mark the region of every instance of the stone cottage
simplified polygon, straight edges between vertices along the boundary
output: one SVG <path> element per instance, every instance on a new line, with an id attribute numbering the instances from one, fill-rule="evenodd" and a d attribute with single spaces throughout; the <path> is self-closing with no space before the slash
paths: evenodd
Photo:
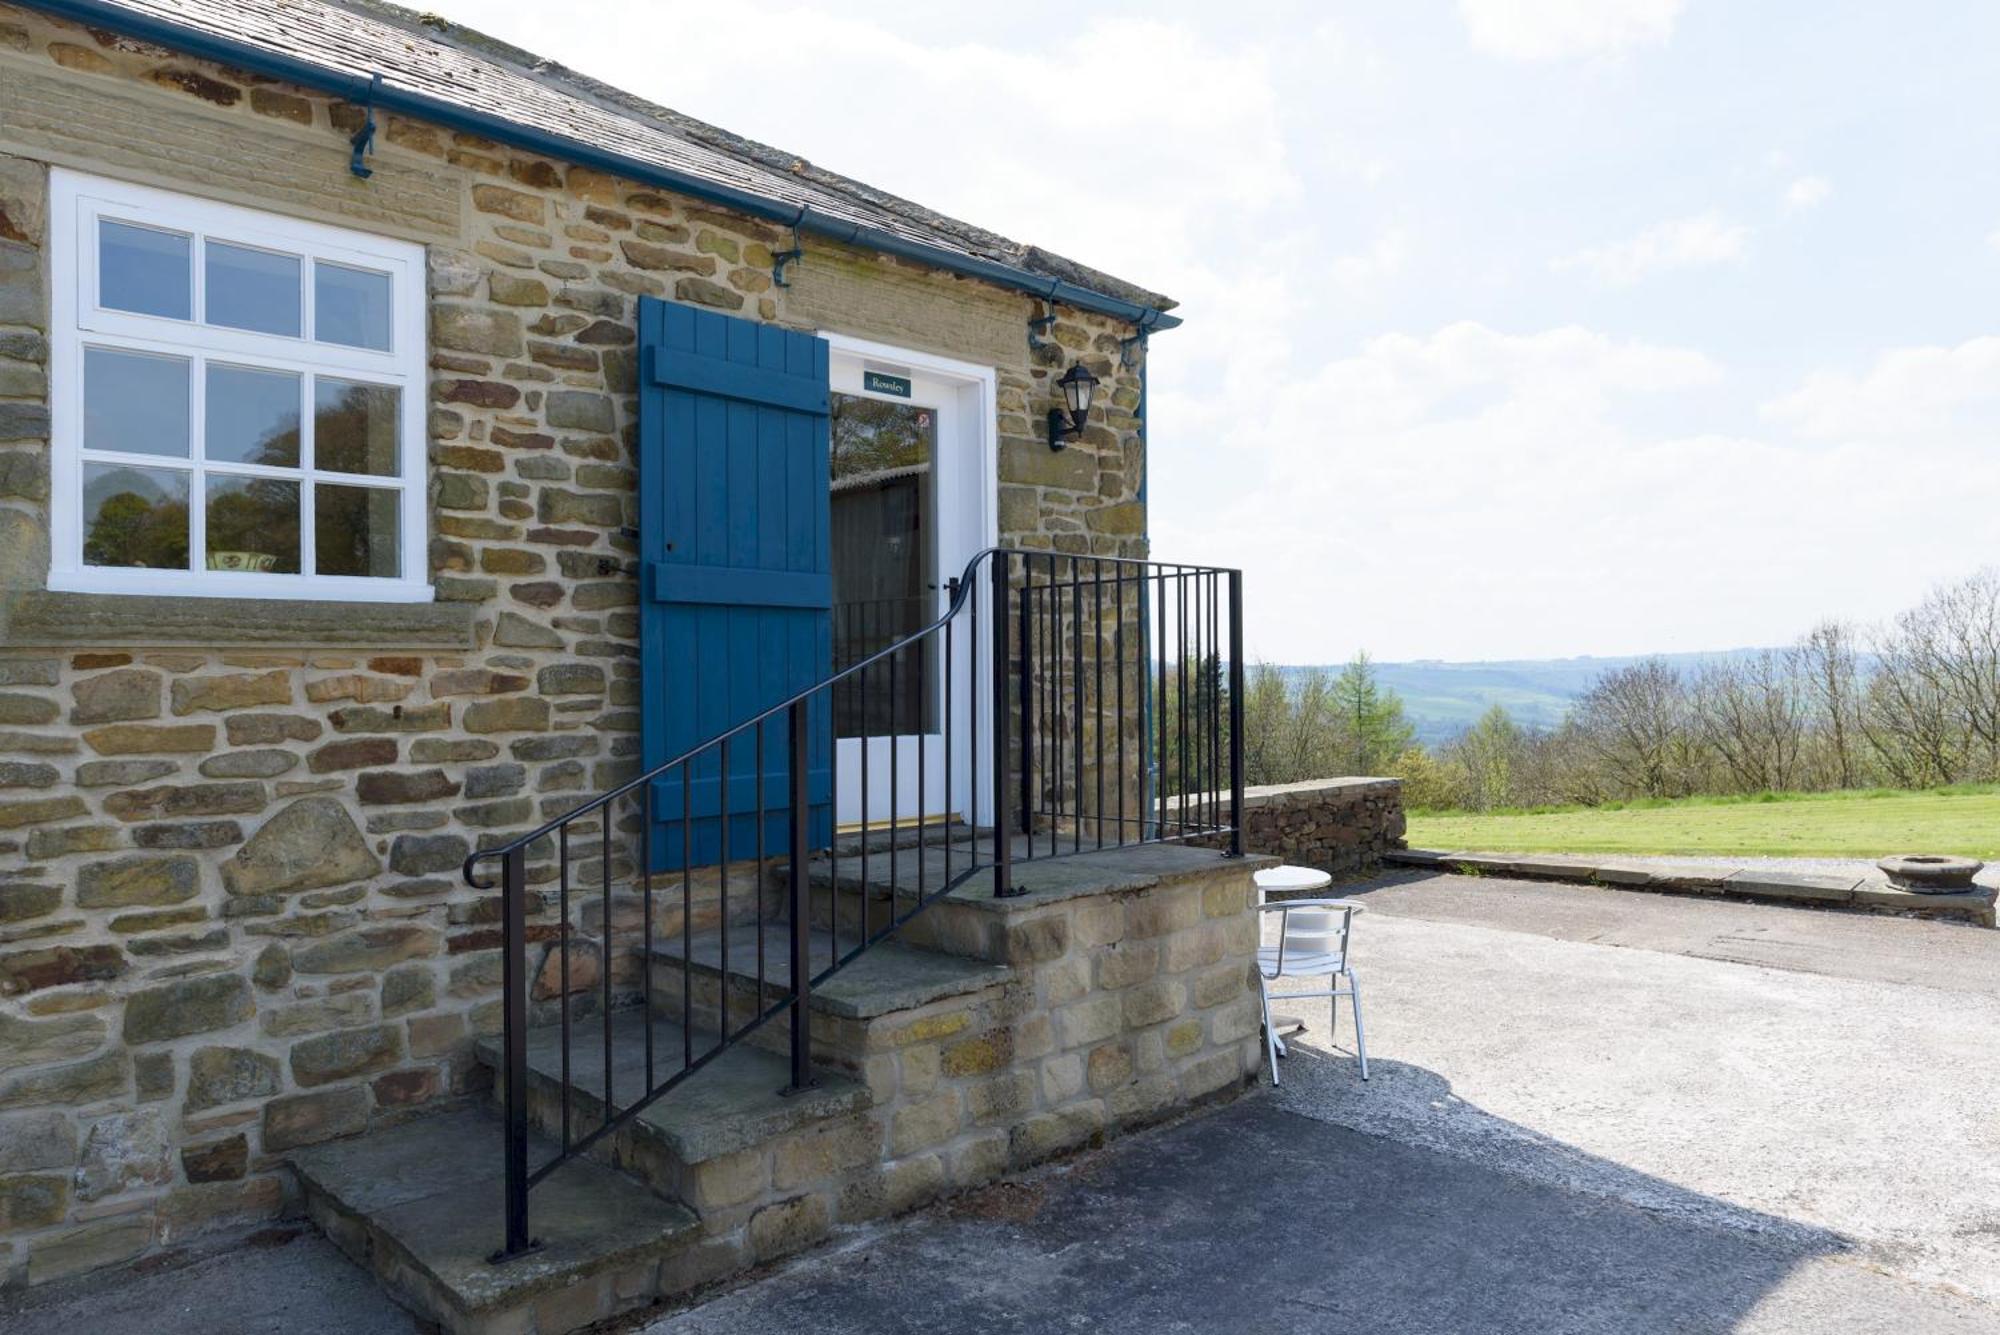
<path id="1" fill-rule="evenodd" d="M 986 547 L 1087 558 L 1146 558 L 1145 338 L 1177 324 L 1164 298 L 659 108 L 431 16 L 353 0 L 41 0 L 0 3 L 0 1284 L 45 1283 L 277 1215 L 306 1213 L 413 1304 L 454 1329 L 566 1329 L 807 1244 L 841 1223 L 907 1206 L 1241 1086 L 1257 1061 L 1248 861 L 1156 844 L 1111 870 L 1009 900 L 949 897 L 873 957 L 924 950 L 923 983 L 815 997 L 813 1097 L 696 1118 L 663 1100 L 547 1184 L 549 1249 L 508 1265 L 426 1251 L 470 1196 L 498 1214 L 498 1149 L 476 1112 L 501 1061 L 504 902 L 459 875 L 467 853 L 505 843 L 754 709 L 923 628 L 959 593 L 953 577 Z M 711 870 L 645 929 L 723 928 L 721 967 L 576 942 L 635 916 L 632 857 L 604 856 L 604 899 L 559 919 L 546 860 L 528 896 L 534 1020 L 668 971 L 684 1024 L 767 980 L 731 973 L 730 911 Z M 659 654 L 691 650 L 723 685 L 654 672 L 642 645 L 653 606 L 719 600 L 673 557 L 718 513 L 715 542 L 829 555 L 786 581 L 731 569 L 735 599 L 813 614 L 818 649 L 758 695 L 754 662 L 664 621 Z M 838 765 L 864 764 L 874 730 L 933 732 L 934 695 L 891 678 L 843 705 Z M 716 427 L 748 399 L 805 417 L 811 466 L 780 468 Z M 530 1071 L 537 1135 L 609 1090 L 574 1074 Z M 563 1237 L 565 1190 L 625 1222 L 614 1236 Z M 1117 739 L 1151 743 L 1137 675 Z M 1193 602 L 1217 656 L 1220 578 Z M 766 1051 L 752 1042 L 729 1054 L 761 1092 Z M 407 1191 L 372 1214 L 355 1181 Z M 829 797 L 828 824 L 882 816 Z M 451 1191 L 417 1179 L 453 1160 Z"/>

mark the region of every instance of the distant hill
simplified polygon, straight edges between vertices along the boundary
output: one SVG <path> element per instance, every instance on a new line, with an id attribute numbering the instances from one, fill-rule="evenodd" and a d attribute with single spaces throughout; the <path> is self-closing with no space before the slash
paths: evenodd
<path id="1" fill-rule="evenodd" d="M 1687 669 L 1706 662 L 1758 653 L 1755 649 L 1625 656 L 1477 662 L 1417 661 L 1373 664 L 1380 684 L 1399 695 L 1420 741 L 1429 746 L 1452 739 L 1495 703 L 1503 705 L 1518 724 L 1546 729 L 1560 724 L 1571 704 L 1603 674 L 1655 656 Z M 1288 676 L 1302 670 L 1287 666 Z M 1337 675 L 1339 664 L 1325 669 Z"/>

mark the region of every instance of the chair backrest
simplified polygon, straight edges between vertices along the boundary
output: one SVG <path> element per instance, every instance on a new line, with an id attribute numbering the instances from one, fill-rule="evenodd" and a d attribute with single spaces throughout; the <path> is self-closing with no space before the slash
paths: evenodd
<path id="1" fill-rule="evenodd" d="M 1280 942 L 1264 971 L 1270 978 L 1293 972 L 1328 973 L 1345 969 L 1354 915 L 1365 910 L 1363 905 L 1347 899 L 1300 899 L 1260 905 L 1260 913 L 1280 915 Z"/>

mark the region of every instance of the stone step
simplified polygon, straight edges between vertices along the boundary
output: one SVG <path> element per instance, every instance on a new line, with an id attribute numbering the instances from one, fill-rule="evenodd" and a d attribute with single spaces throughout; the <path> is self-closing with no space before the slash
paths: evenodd
<path id="1" fill-rule="evenodd" d="M 701 1194 L 690 1173 L 709 1161 L 762 1145 L 823 1120 L 865 1109 L 871 1101 L 863 1083 L 835 1072 L 815 1071 L 816 1085 L 795 1094 L 789 1091 L 789 1059 L 753 1044 L 737 1042 L 638 1113 L 632 1121 L 605 1139 L 604 1156 L 662 1195 L 699 1205 Z M 608 1082 L 602 1028 L 597 1018 L 573 1023 L 570 1038 L 570 1119 L 572 1141 L 594 1132 L 604 1120 L 606 1088 L 619 1108 L 627 1106 L 646 1089 L 647 1028 L 642 1010 L 632 1007 L 614 1013 Z M 531 1030 L 528 1043 L 529 1109 L 532 1123 L 540 1134 L 561 1138 L 563 1034 L 559 1025 Z M 662 1082 L 681 1070 L 689 1052 L 699 1062 L 716 1041 L 713 1028 L 688 1031 L 657 1014 L 652 1025 L 653 1077 Z M 476 1046 L 477 1058 L 497 1072 L 501 1064 L 498 1039 L 485 1039 Z"/>
<path id="2" fill-rule="evenodd" d="M 868 857 L 817 858 L 809 864 L 811 920 L 816 931 L 837 922 L 844 938 L 856 935 L 865 909 L 871 927 L 887 923 L 892 900 L 898 917 L 908 917 L 896 939 L 917 950 L 994 963 L 1019 964 L 1037 961 L 1046 945 L 1009 923 L 1022 910 L 1083 897 L 1145 891 L 1169 882 L 1243 866 L 1218 852 L 1165 843 L 1094 850 L 1086 839 L 1081 853 L 1072 853 L 1069 840 L 1059 842 L 1060 856 L 1050 856 L 1046 835 L 1013 839 L 1012 881 L 1020 896 L 1003 902 L 994 900 L 990 865 L 969 874 L 966 847 L 910 849 Z M 771 876 L 781 898 L 788 877 L 781 866 Z M 981 862 L 991 862 L 991 840 L 979 846 Z M 955 877 L 961 882 L 946 893 L 938 890 Z"/>
<path id="3" fill-rule="evenodd" d="M 931 1017 L 944 1011 L 982 1005 L 1017 977 L 1010 967 L 916 948 L 890 937 L 852 955 L 859 937 L 814 929 L 808 935 L 808 958 L 815 975 L 835 961 L 835 946 L 852 957 L 811 991 L 814 1060 L 847 1071 L 864 1072 L 869 1053 L 880 1046 L 873 1031 Z M 698 1031 L 713 1032 L 719 1021 L 724 982 L 719 931 L 695 936 L 689 944 L 677 939 L 655 943 L 653 951 L 653 1003 L 657 1012 L 679 1021 L 690 1008 Z M 753 934 L 731 933 L 727 986 L 732 1023 L 772 1005 L 789 996 L 791 974 L 786 924 L 767 929 L 761 991 Z M 790 1027 L 788 1014 L 762 1027 L 751 1040 L 773 1052 L 789 1053 Z"/>
<path id="4" fill-rule="evenodd" d="M 397 1300 L 454 1335 L 498 1335 L 499 1331 L 558 1335 L 658 1301 L 662 1258 L 692 1244 L 701 1228 L 696 1214 L 599 1163 L 580 1158 L 556 1170 L 530 1192 L 530 1225 L 539 1249 L 497 1265 L 487 1259 L 503 1242 L 502 1131 L 498 1120 L 476 1109 L 423 1118 L 292 1154 L 308 1215 L 349 1257 L 370 1270 Z M 537 1136 L 530 1141 L 530 1165 L 548 1161 L 555 1145 Z"/>

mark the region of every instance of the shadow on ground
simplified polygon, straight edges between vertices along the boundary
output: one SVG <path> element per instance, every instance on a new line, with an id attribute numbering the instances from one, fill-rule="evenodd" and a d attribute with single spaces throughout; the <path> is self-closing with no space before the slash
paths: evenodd
<path id="1" fill-rule="evenodd" d="M 677 1335 L 798 1329 L 832 1332 L 1160 1332 L 1165 1331 L 1520 1332 L 1985 1330 L 1990 1315 L 1836 1258 L 1847 1250 L 1843 1239 L 1713 1201 L 1668 1214 L 1576 1192 L 1287 1112 L 1262 1095 L 1219 1112 L 1131 1139 L 1023 1184 L 1006 1184 L 819 1252 L 783 1271 L 648 1328 Z M 1517 1155 L 1576 1160 L 1577 1151 L 1504 1123 Z M 1331 1077 L 1353 1079 L 1351 1062 L 1300 1048 L 1286 1069 L 1324 1068 Z M 1446 1100 L 1450 1086 L 1434 1073 L 1378 1061 L 1376 1080 L 1426 1081 Z M 1653 1179 L 1631 1185 L 1646 1199 L 1666 1200 L 1680 1189 Z M 1731 1228 L 1691 1220 L 1727 1217 Z"/>

